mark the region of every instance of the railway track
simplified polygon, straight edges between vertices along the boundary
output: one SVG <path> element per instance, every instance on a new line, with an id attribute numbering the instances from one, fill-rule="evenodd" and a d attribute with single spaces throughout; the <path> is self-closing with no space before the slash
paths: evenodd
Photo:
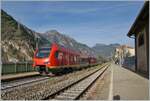
<path id="1" fill-rule="evenodd" d="M 48 77 L 43 77 L 42 75 L 42 77 L 38 75 L 39 76 L 28 77 L 20 79 L 22 78 L 20 78 L 15 80 L 9 81 L 1 82 L 1 89 L 2 91 L 7 90 L 13 88 L 14 89 L 16 87 L 23 86 L 33 83 L 39 82 L 44 80 L 48 80 L 50 78 Z"/>
<path id="2" fill-rule="evenodd" d="M 70 87 L 70 86 L 75 84 L 80 81 L 81 81 L 85 78 L 86 78 L 91 75 L 95 73 L 102 68 L 109 64 L 110 63 L 106 63 L 104 64 L 87 69 L 86 69 L 82 71 L 75 72 L 70 74 L 61 76 L 59 77 L 55 77 L 48 79 L 47 77 L 43 77 L 39 79 L 39 77 L 36 78 L 38 79 L 33 78 L 30 80 L 25 78 L 24 82 L 23 82 L 19 80 L 17 81 L 21 83 L 15 83 L 13 80 L 14 84 L 14 86 L 11 81 L 11 85 L 9 84 L 10 85 L 6 87 L 6 83 L 4 88 L 3 83 L 2 86 L 3 86 L 1 91 L 2 91 L 1 95 L 2 99 L 10 100 L 21 100 L 21 99 L 31 100 L 48 99 L 54 95 L 59 94 L 57 93 L 63 91 L 63 88 L 65 91 L 65 88 Z M 53 96 L 52 100 L 54 98 Z"/>
<path id="3" fill-rule="evenodd" d="M 87 77 L 82 78 L 79 80 L 70 85 L 69 85 L 66 87 L 62 89 L 61 89 L 53 94 L 52 94 L 47 97 L 43 99 L 46 100 L 50 99 L 59 100 L 75 100 L 80 98 L 85 91 L 87 91 L 88 88 L 102 75 L 107 69 L 109 65 L 108 63 L 107 65 L 105 65 L 101 68 L 94 72 L 89 75 L 85 76 Z"/>

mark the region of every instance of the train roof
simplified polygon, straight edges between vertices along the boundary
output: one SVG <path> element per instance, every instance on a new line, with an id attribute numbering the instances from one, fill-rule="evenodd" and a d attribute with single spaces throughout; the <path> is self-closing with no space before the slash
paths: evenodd
<path id="1" fill-rule="evenodd" d="M 81 53 L 78 51 L 74 50 L 69 47 L 66 47 L 62 45 L 55 43 L 54 44 L 58 46 L 58 48 L 62 50 L 62 51 L 69 52 L 69 53 L 79 55 Z"/>

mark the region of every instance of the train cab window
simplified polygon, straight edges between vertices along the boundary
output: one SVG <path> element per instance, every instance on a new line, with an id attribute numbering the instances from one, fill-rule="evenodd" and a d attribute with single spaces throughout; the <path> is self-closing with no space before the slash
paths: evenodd
<path id="1" fill-rule="evenodd" d="M 39 48 L 37 53 L 36 56 L 36 57 L 41 58 L 45 58 L 49 56 L 50 54 L 50 48 Z"/>
<path id="2" fill-rule="evenodd" d="M 139 35 L 138 42 L 138 46 L 140 46 L 144 45 L 144 33 L 142 33 Z"/>

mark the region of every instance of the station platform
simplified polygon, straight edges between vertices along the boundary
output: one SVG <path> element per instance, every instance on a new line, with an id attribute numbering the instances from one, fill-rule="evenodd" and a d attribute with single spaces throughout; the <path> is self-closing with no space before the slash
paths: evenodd
<path id="1" fill-rule="evenodd" d="M 24 73 L 10 74 L 5 75 L 1 75 L 1 81 L 5 81 L 10 80 L 21 78 L 28 77 L 36 75 L 40 75 L 39 74 L 38 72 L 24 72 Z"/>
<path id="2" fill-rule="evenodd" d="M 149 98 L 149 79 L 143 77 L 125 68 L 120 66 L 121 65 L 112 64 L 111 65 L 113 72 L 113 78 L 112 82 L 113 86 L 113 99 L 116 100 L 148 100 Z"/>

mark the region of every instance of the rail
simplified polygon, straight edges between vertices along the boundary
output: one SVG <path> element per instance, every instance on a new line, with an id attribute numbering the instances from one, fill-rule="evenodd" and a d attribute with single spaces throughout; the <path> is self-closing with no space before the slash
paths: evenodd
<path id="1" fill-rule="evenodd" d="M 103 67 L 95 71 L 80 79 L 72 83 L 61 89 L 57 91 L 52 94 L 51 94 L 43 99 L 41 100 L 47 100 L 51 99 L 58 100 L 75 100 L 77 99 L 90 87 L 97 79 L 99 77 L 104 73 L 109 66 L 109 64 L 106 64 L 102 66 Z M 73 91 L 71 90 L 72 88 L 73 90 Z M 76 91 L 78 90 L 79 92 Z M 68 92 L 69 90 L 69 94 Z M 77 94 L 74 94 L 75 93 Z"/>
<path id="2" fill-rule="evenodd" d="M 42 81 L 47 80 L 50 78 L 48 77 L 44 77 L 37 75 L 35 75 L 31 77 L 27 77 L 22 79 L 17 79 L 13 81 L 1 82 L 1 88 L 2 92 L 4 90 L 10 89 L 14 89 L 15 87 L 27 85 L 35 82 L 39 82 Z"/>

